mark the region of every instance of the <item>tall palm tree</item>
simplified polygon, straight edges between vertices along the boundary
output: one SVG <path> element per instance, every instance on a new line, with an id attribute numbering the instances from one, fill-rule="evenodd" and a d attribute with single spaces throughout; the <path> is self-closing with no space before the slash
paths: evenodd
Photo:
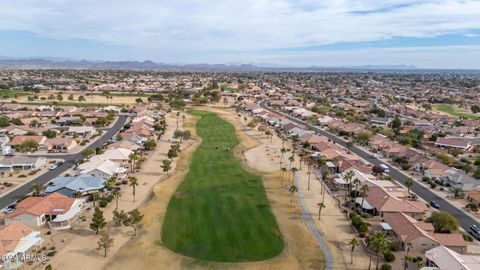
<path id="1" fill-rule="evenodd" d="M 408 193 L 410 196 L 410 190 L 413 186 L 414 185 L 414 181 L 413 179 L 409 177 L 409 178 L 406 180 L 405 185 L 407 188 Z"/>
<path id="2" fill-rule="evenodd" d="M 388 251 L 389 249 L 389 244 L 384 232 L 380 231 L 375 231 L 368 236 L 367 240 L 367 244 L 370 250 L 372 256 L 372 253 L 375 253 L 377 257 L 376 264 L 376 270 L 378 270 L 379 261 L 381 256 L 380 255 Z M 370 263 L 369 265 L 369 270 L 370 268 Z M 370 260 L 371 262 L 371 258 L 370 256 Z"/>
<path id="3" fill-rule="evenodd" d="M 115 210 L 119 209 L 118 208 L 118 201 L 122 194 L 121 193 L 120 189 L 115 189 L 113 192 L 113 193 L 115 200 L 116 203 Z"/>
<path id="4" fill-rule="evenodd" d="M 281 169 L 281 183 L 283 183 L 285 173 L 287 172 L 287 168 L 283 167 Z"/>
<path id="5" fill-rule="evenodd" d="M 294 167 L 291 168 L 292 176 L 292 183 L 295 179 L 295 175 L 298 170 L 298 168 Z"/>
<path id="6" fill-rule="evenodd" d="M 319 221 L 321 218 L 321 213 L 322 209 L 326 207 L 326 206 L 323 202 L 319 202 L 320 203 L 317 203 L 318 208 L 319 206 Z"/>
<path id="7" fill-rule="evenodd" d="M 405 253 L 406 251 L 404 258 L 404 270 L 406 270 L 408 266 L 408 262 L 410 259 L 410 257 L 408 255 L 411 248 L 413 248 L 413 244 L 411 242 L 407 242 L 405 248 Z"/>
<path id="8" fill-rule="evenodd" d="M 43 192 L 44 188 L 43 185 L 42 185 L 38 183 L 34 183 L 34 185 L 33 183 L 30 189 L 33 193 L 33 196 L 40 196 Z"/>
<path id="9" fill-rule="evenodd" d="M 351 264 L 353 264 L 353 253 L 356 247 L 359 246 L 359 242 L 356 238 L 352 238 L 349 242 L 348 245 L 350 246 L 351 250 L 350 249 L 351 253 Z"/>
<path id="10" fill-rule="evenodd" d="M 358 185 L 361 184 L 361 183 L 360 179 L 356 178 L 353 180 L 353 184 L 355 185 L 355 197 L 358 197 Z"/>
<path id="11" fill-rule="evenodd" d="M 283 163 L 283 159 L 286 152 L 286 149 L 282 147 L 280 151 L 281 153 L 280 164 L 280 168 L 282 168 Z"/>
<path id="12" fill-rule="evenodd" d="M 293 163 L 295 160 L 294 156 L 293 155 L 289 157 L 290 166 L 289 164 L 290 168 L 292 168 Z"/>
<path id="13" fill-rule="evenodd" d="M 362 194 L 362 198 L 361 209 L 363 212 L 363 207 L 365 198 L 367 197 L 367 193 L 369 190 L 369 186 L 366 184 L 364 184 L 361 188 Z"/>
<path id="14" fill-rule="evenodd" d="M 289 189 L 289 191 L 291 194 L 291 205 L 293 205 L 293 197 L 294 193 L 298 191 L 298 189 L 295 185 L 291 185 Z"/>
<path id="15" fill-rule="evenodd" d="M 133 196 L 134 202 L 135 200 L 136 190 L 136 186 L 138 186 L 139 185 L 138 180 L 136 177 L 131 176 L 130 178 L 129 176 L 129 186 L 133 187 L 132 188 Z"/>
<path id="16" fill-rule="evenodd" d="M 351 169 L 350 171 L 346 172 L 344 176 L 344 180 L 346 180 L 347 184 L 347 189 L 345 193 L 345 201 L 347 201 L 348 196 L 350 192 L 348 191 L 352 190 L 350 188 L 350 184 L 355 174 L 354 173 Z"/>
<path id="17" fill-rule="evenodd" d="M 312 165 L 311 159 L 307 159 L 306 164 L 307 162 L 307 169 L 308 179 L 307 186 L 307 190 L 310 190 L 310 185 Z"/>
<path id="18" fill-rule="evenodd" d="M 133 151 L 129 156 L 129 161 L 131 165 L 131 172 L 135 171 L 134 170 L 134 167 L 135 163 L 139 158 L 137 151 Z"/>

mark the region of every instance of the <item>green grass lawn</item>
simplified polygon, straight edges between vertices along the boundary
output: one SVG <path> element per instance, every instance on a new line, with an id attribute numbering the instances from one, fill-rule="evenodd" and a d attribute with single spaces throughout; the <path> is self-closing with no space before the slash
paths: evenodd
<path id="1" fill-rule="evenodd" d="M 1 90 L 0 91 L 0 97 L 5 98 L 13 98 L 16 96 L 18 97 L 27 95 L 31 94 L 32 96 L 34 93 L 26 91 L 21 90 L 3 89 Z"/>
<path id="2" fill-rule="evenodd" d="M 476 120 L 480 119 L 480 116 L 475 115 L 473 114 L 462 112 L 456 110 L 452 107 L 448 105 L 444 104 L 433 104 L 432 107 L 436 110 L 449 114 L 453 116 L 460 117 L 464 117 L 462 118 Z"/>
<path id="3" fill-rule="evenodd" d="M 193 154 L 189 172 L 170 200 L 162 229 L 162 240 L 165 246 L 174 251 L 181 254 L 203 260 L 225 262 L 259 261 L 274 257 L 282 252 L 284 244 L 275 219 L 270 208 L 261 177 L 253 174 L 244 169 L 240 162 L 233 154 L 233 148 L 239 143 L 233 125 L 213 113 L 202 111 L 191 111 L 192 114 L 201 116 L 196 125 L 197 133 L 202 139 L 202 143 Z"/>

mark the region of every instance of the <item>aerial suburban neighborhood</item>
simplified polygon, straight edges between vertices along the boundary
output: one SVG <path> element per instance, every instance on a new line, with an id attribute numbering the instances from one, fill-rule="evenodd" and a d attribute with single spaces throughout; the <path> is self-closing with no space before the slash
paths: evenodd
<path id="1" fill-rule="evenodd" d="M 309 268 L 308 262 L 315 264 L 314 269 L 480 269 L 480 149 L 479 78 L 477 74 L 395 73 L 328 72 L 310 73 L 265 72 L 249 73 L 229 72 L 219 73 L 199 72 L 167 73 L 159 71 L 40 69 L 3 69 L 0 73 L 2 93 L 0 124 L 2 156 L 0 160 L 0 202 L 2 208 L 0 234 L 4 269 L 67 269 L 73 264 L 83 265 L 84 269 L 131 269 L 136 265 L 148 269 L 177 259 L 179 265 L 199 258 L 214 267 L 215 262 L 255 261 L 256 267 Z M 255 219 L 250 233 L 239 238 L 244 227 L 246 214 Z M 213 212 L 222 223 L 216 223 L 215 236 L 203 227 L 212 224 Z M 213 244 L 202 249 L 192 248 L 202 242 Z M 248 208 L 240 211 L 234 207 L 243 204 Z M 295 246 L 303 246 L 311 251 L 297 250 Z M 152 252 L 153 256 L 143 253 L 142 249 Z M 276 256 L 279 262 L 269 262 Z"/>

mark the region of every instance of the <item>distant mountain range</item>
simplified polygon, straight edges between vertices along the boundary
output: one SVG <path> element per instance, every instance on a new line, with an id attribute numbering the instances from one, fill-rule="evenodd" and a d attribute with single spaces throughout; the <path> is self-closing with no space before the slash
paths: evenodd
<path id="1" fill-rule="evenodd" d="M 90 60 L 80 60 L 64 58 L 46 57 L 27 57 L 23 58 L 0 56 L 0 68 L 18 68 L 75 69 L 124 69 L 143 70 L 178 71 L 272 71 L 295 71 L 302 72 L 329 71 L 380 71 L 393 72 L 391 71 L 421 72 L 426 70 L 418 68 L 412 65 L 370 65 L 343 67 L 316 66 L 300 67 L 286 66 L 274 64 L 243 64 L 239 63 L 217 64 L 188 64 L 184 65 L 159 63 L 148 60 L 142 61 L 112 61 Z"/>

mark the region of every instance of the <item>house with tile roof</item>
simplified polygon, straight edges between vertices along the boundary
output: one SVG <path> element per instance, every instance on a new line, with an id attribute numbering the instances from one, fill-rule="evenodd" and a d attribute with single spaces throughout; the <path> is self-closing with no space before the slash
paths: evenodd
<path id="1" fill-rule="evenodd" d="M 13 212 L 9 213 L 4 216 L 5 224 L 9 224 L 14 222 L 18 222 L 31 227 L 39 227 L 47 223 L 51 229 L 68 229 L 71 225 L 70 221 L 79 213 L 81 212 L 85 203 L 85 200 L 80 198 L 71 198 L 59 193 L 53 193 L 43 197 L 36 197 L 38 196 L 29 197 L 19 202 Z"/>
<path id="2" fill-rule="evenodd" d="M 404 213 L 416 219 L 424 218 L 428 210 L 427 206 L 424 203 L 417 201 L 399 198 L 395 194 L 394 190 L 388 191 L 383 187 L 374 186 L 370 188 L 366 195 L 365 199 L 362 206 L 363 209 L 370 212 L 374 215 L 378 215 L 383 216 L 387 213 Z M 358 198 L 357 203 L 361 204 L 362 198 Z"/>
<path id="3" fill-rule="evenodd" d="M 40 246 L 42 242 L 42 239 L 39 231 L 35 231 L 31 228 L 19 222 L 13 222 L 11 223 L 0 227 L 0 255 L 2 259 L 0 262 L 0 268 L 5 269 L 14 269 L 20 267 L 23 263 L 22 257 L 32 248 Z"/>
<path id="4" fill-rule="evenodd" d="M 435 233 L 434 228 L 432 224 L 417 220 L 403 213 L 388 213 L 384 215 L 385 222 L 392 228 L 394 240 L 400 242 L 403 248 L 406 248 L 407 243 L 411 243 L 413 247 L 410 249 L 413 251 L 424 252 L 429 249 L 433 248 L 440 245 L 443 245 L 459 253 L 464 253 L 467 248 L 467 244 L 463 238 L 463 235 L 459 233 Z"/>

